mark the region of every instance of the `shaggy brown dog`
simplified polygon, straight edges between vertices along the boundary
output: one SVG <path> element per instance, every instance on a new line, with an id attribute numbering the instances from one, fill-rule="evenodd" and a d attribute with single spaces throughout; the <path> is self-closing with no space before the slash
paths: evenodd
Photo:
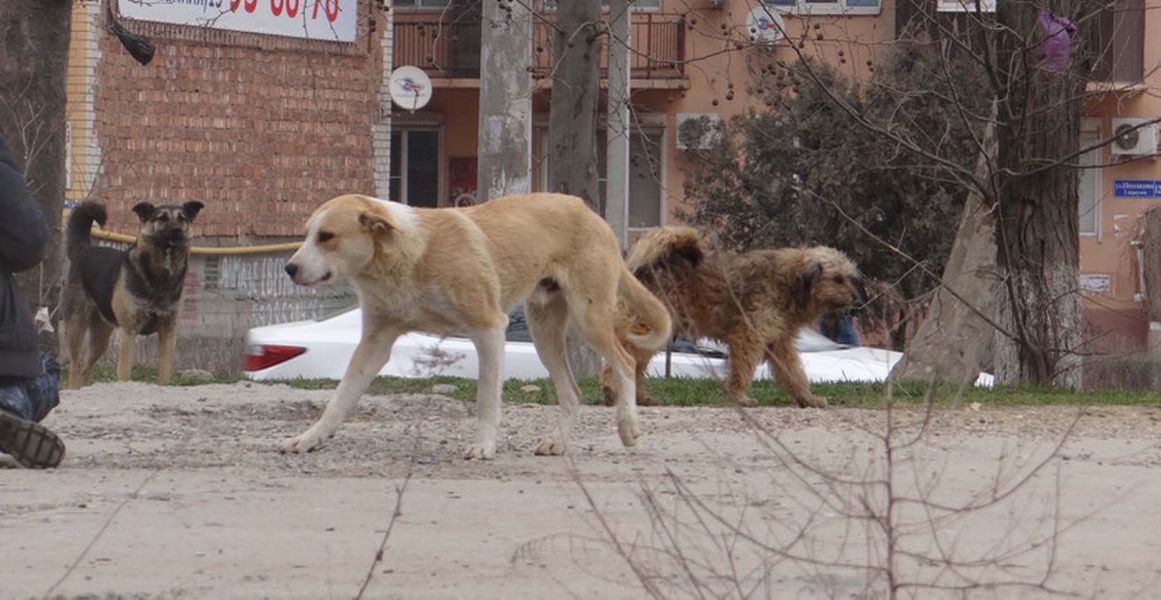
<path id="1" fill-rule="evenodd" d="M 696 230 L 686 227 L 662 227 L 648 232 L 631 250 L 626 262 L 637 278 L 666 304 L 673 319 L 674 331 L 695 340 L 708 337 L 725 343 L 730 351 L 726 393 L 737 404 L 753 404 L 746 395 L 760 361 L 768 361 L 776 379 L 802 407 L 826 407 L 827 399 L 811 394 L 795 343 L 798 330 L 812 323 L 825 313 L 846 311 L 864 296 L 857 267 L 842 253 L 826 246 L 757 250 L 739 254 L 709 254 Z M 622 342 L 636 361 L 638 405 L 651 405 L 657 402 L 644 392 L 644 374 L 649 361 L 658 349 L 637 347 L 622 336 Z M 618 309 L 617 333 L 636 329 L 635 317 L 623 306 Z M 616 387 L 607 372 L 601 378 L 607 399 Z"/>

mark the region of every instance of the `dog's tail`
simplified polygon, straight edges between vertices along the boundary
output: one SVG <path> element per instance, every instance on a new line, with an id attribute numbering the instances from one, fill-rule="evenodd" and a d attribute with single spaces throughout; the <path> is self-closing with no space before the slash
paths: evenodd
<path id="1" fill-rule="evenodd" d="M 633 316 L 631 325 L 625 333 L 631 343 L 641 348 L 655 351 L 667 345 L 672 333 L 672 322 L 668 311 L 664 304 L 639 281 L 627 267 L 622 270 L 619 282 L 618 292 L 624 305 Z"/>
<path id="2" fill-rule="evenodd" d="M 697 267 L 706 257 L 705 247 L 697 231 L 691 227 L 669 226 L 652 229 L 633 245 L 626 259 L 627 272 L 622 275 L 621 288 L 626 307 L 633 315 L 631 326 L 626 334 L 630 342 L 641 348 L 656 350 L 668 343 L 672 331 L 672 322 L 666 307 L 649 288 L 656 283 L 661 272 L 667 272 L 665 279 L 686 274 Z"/>
<path id="3" fill-rule="evenodd" d="M 695 267 L 706 257 L 706 251 L 700 236 L 695 229 L 689 227 L 669 226 L 655 228 L 646 233 L 631 249 L 626 259 L 627 267 L 637 276 L 644 275 L 643 271 L 668 268 L 679 265 Z"/>
<path id="4" fill-rule="evenodd" d="M 73 208 L 69 217 L 67 228 L 67 254 L 70 261 L 77 262 L 79 258 L 91 245 L 90 231 L 94 222 L 103 227 L 107 219 L 107 212 L 105 206 L 95 202 L 85 201 L 78 204 Z"/>

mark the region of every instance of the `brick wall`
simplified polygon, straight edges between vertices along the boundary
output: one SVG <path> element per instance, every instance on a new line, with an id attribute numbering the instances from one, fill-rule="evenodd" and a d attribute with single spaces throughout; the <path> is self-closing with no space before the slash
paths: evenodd
<path id="1" fill-rule="evenodd" d="M 130 208 L 141 200 L 160 204 L 199 200 L 207 205 L 194 225 L 195 246 L 248 247 L 300 239 L 303 222 L 322 201 L 339 194 L 386 192 L 390 122 L 379 110 L 389 66 L 389 16 L 372 0 L 360 0 L 358 34 L 353 44 L 314 41 L 121 19 L 126 29 L 147 37 L 157 48 L 152 63 L 139 66 L 106 27 L 105 0 L 81 0 L 74 5 L 67 114 L 71 133 L 68 200 L 97 199 L 109 206 L 108 230 L 133 236 L 140 224 Z M 176 363 L 177 369 L 198 368 L 219 372 L 240 370 L 244 333 L 253 326 L 321 317 L 357 303 L 350 288 L 341 284 L 315 290 L 294 287 L 282 269 L 290 251 L 255 254 L 193 255 L 186 284 Z M 138 338 L 138 363 L 156 365 L 156 336 Z M 103 360 L 116 361 L 116 343 Z"/>
<path id="2" fill-rule="evenodd" d="M 147 37 L 158 48 L 153 62 L 144 67 L 134 61 L 111 34 L 100 35 L 92 106 L 94 133 L 100 144 L 100 171 L 90 195 L 107 203 L 112 223 L 135 223 L 130 209 L 136 202 L 173 203 L 196 200 L 206 203 L 197 228 L 204 237 L 297 236 L 306 217 L 325 199 L 343 192 L 375 193 L 372 125 L 379 121 L 378 91 L 382 75 L 381 33 L 370 29 L 371 18 L 379 15 L 365 2 L 360 5 L 359 37 L 352 45 L 125 20 L 124 26 Z"/>

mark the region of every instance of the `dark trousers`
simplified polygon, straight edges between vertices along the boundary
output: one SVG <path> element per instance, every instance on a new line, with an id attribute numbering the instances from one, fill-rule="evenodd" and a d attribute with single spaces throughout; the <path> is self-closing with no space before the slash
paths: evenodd
<path id="1" fill-rule="evenodd" d="M 59 402 L 60 376 L 60 367 L 56 360 L 46 353 L 41 353 L 41 359 L 44 366 L 44 373 L 36 378 L 13 377 L 0 377 L 0 410 L 4 411 L 29 421 L 40 422 Z"/>

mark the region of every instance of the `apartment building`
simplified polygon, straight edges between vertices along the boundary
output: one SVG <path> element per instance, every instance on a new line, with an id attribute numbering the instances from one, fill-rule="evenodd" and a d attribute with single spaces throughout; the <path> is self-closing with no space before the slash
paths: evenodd
<path id="1" fill-rule="evenodd" d="M 289 287 L 279 269 L 283 255 L 277 251 L 230 254 L 228 249 L 294 240 L 306 215 L 321 201 L 340 192 L 368 193 L 419 206 L 449 206 L 477 202 L 480 126 L 482 28 L 488 25 L 466 0 L 343 0 L 299 1 L 208 0 L 184 3 L 181 10 L 121 0 L 90 0 L 76 3 L 69 89 L 70 200 L 98 197 L 110 205 L 112 229 L 130 234 L 134 220 L 129 208 L 142 198 L 162 203 L 196 198 L 208 205 L 199 222 L 200 243 L 220 250 L 196 256 L 190 297 L 203 330 L 230 337 L 250 325 L 314 316 L 350 298 L 321 300 Z M 629 234 L 677 220 L 685 199 L 682 182 L 701 138 L 684 134 L 686 122 L 729 118 L 754 105 L 748 89 L 755 56 L 791 60 L 799 53 L 823 59 L 849 75 L 861 78 L 917 16 L 933 12 L 950 21 L 963 17 L 963 6 L 954 0 L 638 0 L 632 3 L 629 63 L 633 130 L 629 158 L 628 221 Z M 1128 345 L 1143 345 L 1148 327 L 1141 264 L 1143 214 L 1161 199 L 1156 127 L 1149 125 L 1085 154 L 1080 199 L 1081 286 L 1093 326 Z M 1161 32 L 1160 0 L 1119 0 L 1098 14 L 1097 42 L 1112 49 L 1100 55 L 1085 112 L 1083 145 L 1094 146 L 1113 137 L 1118 129 L 1161 116 L 1160 46 L 1143 43 L 1149 33 Z M 549 167 L 548 116 L 551 96 L 553 0 L 534 0 L 525 38 L 531 58 L 529 90 L 513 91 L 530 104 L 531 189 L 545 189 Z M 416 111 L 391 102 L 390 75 L 405 66 L 419 68 L 430 83 L 430 99 Z M 107 7 L 127 29 L 146 36 L 159 48 L 155 60 L 145 67 L 134 62 L 108 31 Z M 325 28 L 302 26 L 327 19 Z"/>
<path id="2" fill-rule="evenodd" d="M 676 221 L 679 207 L 691 201 L 683 196 L 684 171 L 691 157 L 682 151 L 699 141 L 682 137 L 683 122 L 700 117 L 729 118 L 755 105 L 746 88 L 751 79 L 748 59 L 756 53 L 771 53 L 781 60 L 792 60 L 799 54 L 822 59 L 853 77 L 866 77 L 870 65 L 909 27 L 923 26 L 970 27 L 965 11 L 975 9 L 954 0 L 644 0 L 632 3 L 631 95 L 637 132 L 631 144 L 629 207 L 629 232 Z M 1144 10 L 1157 0 L 1132 0 L 1110 4 L 1090 17 L 1097 21 L 1087 47 L 1097 49 L 1083 122 L 1081 147 L 1095 147 L 1081 157 L 1079 224 L 1082 290 L 1092 334 L 1105 349 L 1130 350 L 1144 346 L 1149 328 L 1142 273 L 1144 212 L 1161 201 L 1161 167 L 1156 120 L 1161 117 L 1161 100 L 1155 92 L 1161 87 L 1161 46 L 1144 44 L 1149 32 L 1161 32 L 1161 12 Z M 410 201 L 444 205 L 472 196 L 478 123 L 479 53 L 479 21 L 448 0 L 411 0 L 394 4 L 393 65 L 418 65 L 429 74 L 434 90 L 431 103 L 422 111 L 400 115 L 392 128 L 397 156 L 392 188 Z M 533 22 L 533 142 L 534 188 L 547 179 L 547 115 L 550 90 L 552 6 Z M 411 156 L 413 139 L 422 144 L 423 161 Z M 994 10 L 994 2 L 984 2 L 982 10 Z"/>

